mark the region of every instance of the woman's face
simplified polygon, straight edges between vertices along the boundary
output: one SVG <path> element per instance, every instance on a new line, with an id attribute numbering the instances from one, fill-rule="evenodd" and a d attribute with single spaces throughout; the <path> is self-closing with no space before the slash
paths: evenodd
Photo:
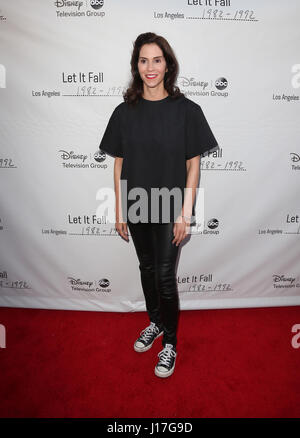
<path id="1" fill-rule="evenodd" d="M 151 88 L 155 88 L 163 81 L 165 73 L 167 69 L 167 65 L 162 51 L 158 45 L 154 43 L 149 44 L 145 44 L 141 47 L 139 55 L 138 64 L 138 70 L 141 77 L 145 85 Z"/>

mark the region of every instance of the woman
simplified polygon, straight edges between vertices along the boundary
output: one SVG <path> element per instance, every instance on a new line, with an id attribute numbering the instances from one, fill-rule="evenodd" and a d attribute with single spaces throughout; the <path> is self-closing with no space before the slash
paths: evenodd
<path id="1" fill-rule="evenodd" d="M 179 246 L 189 233 L 191 220 L 194 215 L 194 204 L 199 176 L 200 154 L 217 146 L 216 140 L 199 105 L 185 97 L 175 84 L 178 74 L 178 64 L 173 51 L 168 43 L 164 38 L 153 33 L 145 33 L 138 36 L 134 44 L 131 60 L 132 79 L 121 103 L 114 109 L 100 144 L 100 149 L 115 157 L 114 170 L 114 180 L 116 199 L 116 228 L 120 235 L 128 241 L 128 227 L 132 237 L 139 263 L 141 282 L 150 323 L 140 334 L 134 345 L 135 352 L 144 352 L 150 349 L 155 339 L 162 335 L 163 350 L 158 354 L 159 360 L 155 367 L 155 374 L 160 377 L 168 377 L 173 373 L 177 354 L 177 330 L 179 310 L 179 303 L 175 270 Z M 139 200 L 133 197 L 138 192 Z M 157 190 L 161 193 L 157 198 Z"/>

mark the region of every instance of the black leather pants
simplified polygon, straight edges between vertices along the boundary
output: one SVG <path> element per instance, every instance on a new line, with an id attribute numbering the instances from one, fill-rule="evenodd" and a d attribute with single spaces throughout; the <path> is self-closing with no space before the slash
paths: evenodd
<path id="1" fill-rule="evenodd" d="M 139 261 L 139 266 L 143 291 L 145 299 L 146 308 L 151 322 L 153 322 L 164 330 L 162 342 L 163 346 L 167 343 L 172 343 L 176 349 L 177 339 L 177 330 L 179 310 L 179 302 L 175 270 L 175 268 L 179 247 L 171 241 L 174 239 L 173 231 L 174 223 L 158 224 L 160 223 L 140 223 L 134 224 L 128 221 L 127 225 L 134 244 Z"/>

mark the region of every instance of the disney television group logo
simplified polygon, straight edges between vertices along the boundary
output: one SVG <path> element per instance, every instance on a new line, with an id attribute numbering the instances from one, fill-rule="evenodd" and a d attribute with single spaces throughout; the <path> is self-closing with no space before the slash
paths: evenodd
<path id="1" fill-rule="evenodd" d="M 78 11 L 83 6 L 84 2 L 79 0 L 56 0 L 54 3 L 54 4 L 57 8 L 66 7 L 77 7 Z M 90 6 L 95 9 L 98 9 L 102 8 L 104 4 L 104 0 L 90 0 Z"/>
<path id="2" fill-rule="evenodd" d="M 203 90 L 204 90 L 209 86 L 209 82 L 208 81 L 204 81 L 198 80 L 194 78 L 180 77 L 180 82 L 179 82 L 182 87 L 199 87 Z M 228 82 L 226 78 L 222 77 L 219 78 L 214 81 L 214 86 L 215 86 L 217 90 L 223 90 L 227 88 L 228 86 Z"/>

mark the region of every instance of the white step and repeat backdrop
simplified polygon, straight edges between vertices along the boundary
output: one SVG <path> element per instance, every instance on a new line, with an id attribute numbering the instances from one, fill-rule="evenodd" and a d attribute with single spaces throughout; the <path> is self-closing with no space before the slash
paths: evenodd
<path id="1" fill-rule="evenodd" d="M 118 235 L 112 224 L 107 224 L 105 216 L 97 217 L 96 212 L 100 202 L 96 194 L 101 187 L 113 187 L 113 158 L 99 152 L 99 144 L 112 111 L 122 100 L 122 94 L 130 78 L 130 58 L 134 40 L 141 33 L 150 31 L 164 36 L 172 46 L 179 61 L 180 69 L 177 85 L 186 96 L 201 105 L 221 148 L 210 156 L 202 157 L 200 187 L 204 189 L 204 228 L 196 224 L 180 250 L 177 272 L 181 309 L 281 306 L 300 304 L 300 163 L 300 51 L 300 1 L 258 0 L 190 0 L 109 0 L 56 1 L 38 0 L 0 0 L 0 98 L 1 104 L 0 209 L 0 305 L 13 307 L 91 310 L 124 312 L 145 310 L 137 258 L 131 237 L 128 243 Z"/>

